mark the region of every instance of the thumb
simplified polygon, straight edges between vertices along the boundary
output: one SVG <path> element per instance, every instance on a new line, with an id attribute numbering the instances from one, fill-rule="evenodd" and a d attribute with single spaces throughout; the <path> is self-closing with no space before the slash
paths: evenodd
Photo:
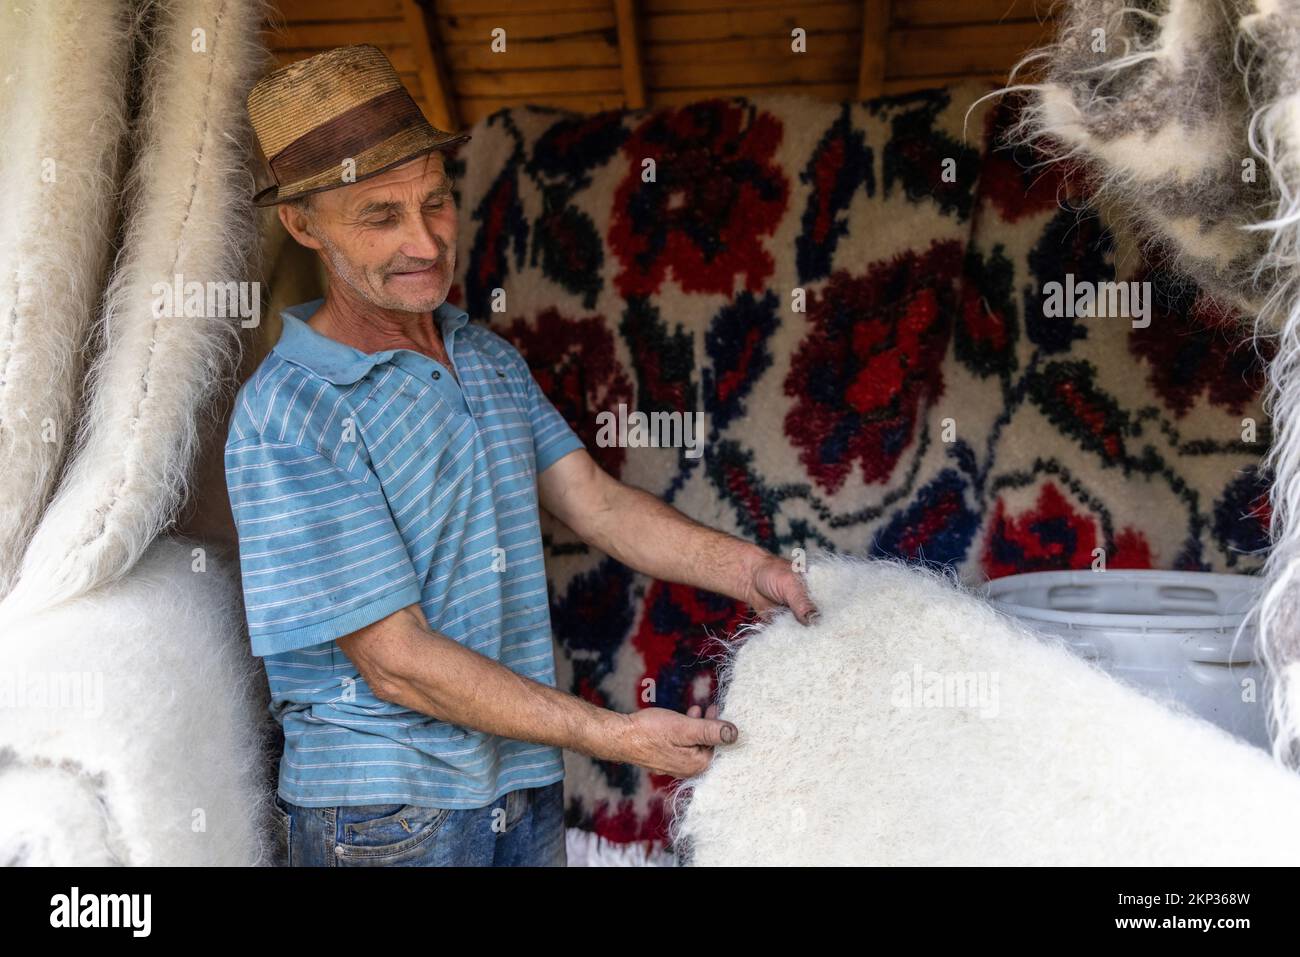
<path id="1" fill-rule="evenodd" d="M 807 595 L 801 591 L 797 595 L 792 605 L 796 618 L 801 624 L 808 626 L 817 624 L 820 618 L 820 612 Z"/>
<path id="2" fill-rule="evenodd" d="M 797 621 L 804 625 L 815 625 L 820 617 L 820 613 L 807 591 L 807 586 L 801 578 L 793 577 L 786 581 L 782 597 L 783 601 L 794 613 Z"/>
<path id="3" fill-rule="evenodd" d="M 687 743 L 696 745 L 711 746 L 734 743 L 738 737 L 738 729 L 732 722 L 708 719 L 693 719 L 690 723 L 690 739 Z"/>

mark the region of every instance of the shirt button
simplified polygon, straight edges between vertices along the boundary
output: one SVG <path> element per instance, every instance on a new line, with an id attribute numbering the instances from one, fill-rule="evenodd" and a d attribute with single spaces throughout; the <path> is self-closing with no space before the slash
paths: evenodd
<path id="1" fill-rule="evenodd" d="M 345 853 L 344 846 L 336 844 L 334 850 L 335 856 L 341 856 Z"/>
<path id="2" fill-rule="evenodd" d="M 440 379 L 441 374 L 440 371 L 436 369 L 432 371 L 432 379 L 436 380 Z"/>

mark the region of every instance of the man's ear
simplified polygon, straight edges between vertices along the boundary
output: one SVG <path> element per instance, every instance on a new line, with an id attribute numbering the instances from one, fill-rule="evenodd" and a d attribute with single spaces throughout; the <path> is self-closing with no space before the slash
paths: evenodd
<path id="1" fill-rule="evenodd" d="M 299 206 L 290 202 L 278 204 L 277 211 L 280 220 L 286 230 L 297 242 L 307 248 L 318 250 L 322 248 L 322 243 L 313 236 L 310 227 L 310 216 Z"/>

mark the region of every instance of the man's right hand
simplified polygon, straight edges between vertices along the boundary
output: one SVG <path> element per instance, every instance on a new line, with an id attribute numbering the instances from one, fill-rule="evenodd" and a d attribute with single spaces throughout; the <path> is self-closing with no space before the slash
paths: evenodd
<path id="1" fill-rule="evenodd" d="M 627 761 L 657 773 L 679 778 L 692 777 L 701 773 L 709 766 L 715 745 L 735 743 L 739 730 L 730 722 L 717 720 L 717 706 L 710 706 L 702 717 L 699 706 L 692 706 L 686 715 L 660 708 L 645 709 L 628 716 L 628 735 L 626 741 Z"/>

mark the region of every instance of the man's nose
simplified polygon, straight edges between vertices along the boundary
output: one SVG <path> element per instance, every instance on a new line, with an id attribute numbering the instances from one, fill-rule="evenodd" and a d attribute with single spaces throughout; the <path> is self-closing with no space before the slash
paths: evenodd
<path id="1" fill-rule="evenodd" d="M 409 259 L 430 264 L 442 258 L 446 249 L 446 244 L 429 226 L 422 216 L 416 216 L 410 220 L 399 251 Z"/>

